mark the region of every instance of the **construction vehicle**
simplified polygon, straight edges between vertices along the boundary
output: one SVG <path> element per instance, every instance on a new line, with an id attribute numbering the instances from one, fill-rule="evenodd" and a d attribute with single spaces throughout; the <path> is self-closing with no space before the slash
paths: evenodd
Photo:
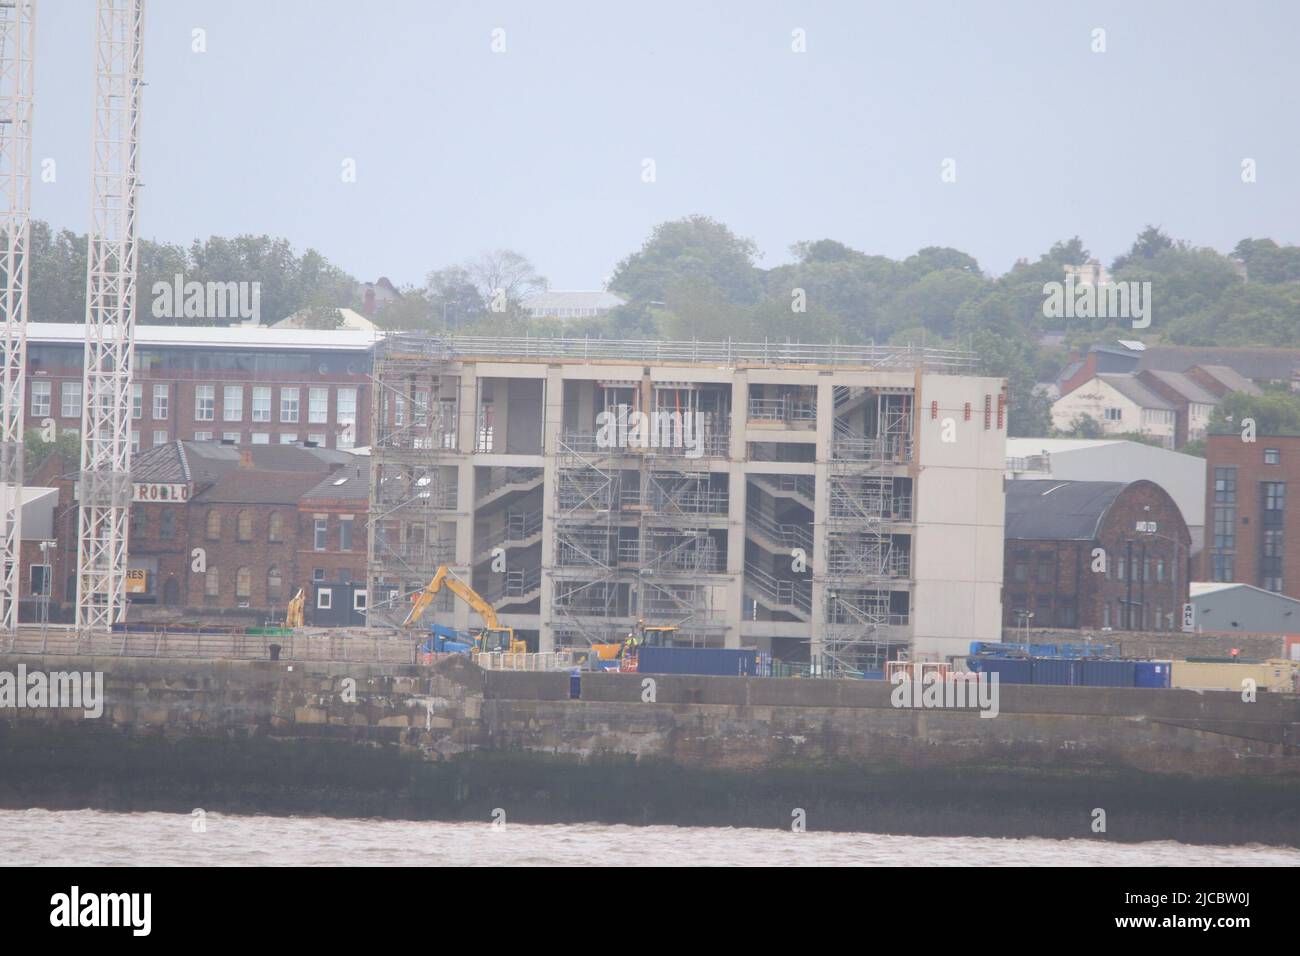
<path id="1" fill-rule="evenodd" d="M 294 597 L 290 601 L 287 608 L 284 627 L 288 629 L 304 626 L 305 590 L 300 588 Z"/>
<path id="2" fill-rule="evenodd" d="M 473 636 L 439 624 L 432 624 L 430 628 L 430 633 L 421 646 L 421 652 L 426 654 L 433 653 L 472 653 L 476 648 L 476 643 Z"/>
<path id="3" fill-rule="evenodd" d="M 484 623 L 476 638 L 474 651 L 481 652 L 507 651 L 513 653 L 527 653 L 527 643 L 522 639 L 516 638 L 512 628 L 500 625 L 494 608 L 467 584 L 455 576 L 446 565 L 441 565 L 427 585 L 413 597 L 412 607 L 403 623 L 404 628 L 417 624 L 444 585 L 477 613 Z"/>
<path id="4" fill-rule="evenodd" d="M 640 619 L 632 632 L 624 642 L 592 643 L 589 660 L 595 669 L 624 669 L 633 670 L 637 651 L 640 646 L 665 647 L 674 647 L 676 626 L 648 625 Z M 605 662 L 618 662 L 618 667 L 613 667 Z M 628 665 L 625 669 L 623 663 Z"/>

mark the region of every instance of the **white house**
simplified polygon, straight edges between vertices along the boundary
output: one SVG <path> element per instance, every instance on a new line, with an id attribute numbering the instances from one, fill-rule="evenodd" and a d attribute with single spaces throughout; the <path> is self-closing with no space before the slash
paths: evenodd
<path id="1" fill-rule="evenodd" d="M 1083 416 L 1089 416 L 1101 425 L 1103 434 L 1141 433 L 1158 439 L 1165 448 L 1173 448 L 1175 438 L 1176 410 L 1174 405 L 1148 388 L 1130 374 L 1099 374 L 1060 398 L 1052 406 L 1053 427 L 1061 431 L 1069 431 L 1075 420 Z"/>

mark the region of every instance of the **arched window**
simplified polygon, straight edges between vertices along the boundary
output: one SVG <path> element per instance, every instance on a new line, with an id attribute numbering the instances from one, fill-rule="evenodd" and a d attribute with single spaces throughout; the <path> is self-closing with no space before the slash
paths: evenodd
<path id="1" fill-rule="evenodd" d="M 236 589 L 236 598 L 246 599 L 250 596 L 251 586 L 251 573 L 248 567 L 244 566 L 238 568 L 237 572 Z"/>
<path id="2" fill-rule="evenodd" d="M 207 538 L 214 541 L 220 539 L 221 527 L 221 519 L 220 512 L 215 508 L 210 508 L 207 514 Z"/>
<path id="3" fill-rule="evenodd" d="M 269 523 L 268 540 L 271 542 L 281 542 L 283 539 L 283 522 L 281 512 L 275 511 L 269 515 Z"/>
<path id="4" fill-rule="evenodd" d="M 210 566 L 204 573 L 204 590 L 205 596 L 214 598 L 219 596 L 219 569 Z"/>
<path id="5" fill-rule="evenodd" d="M 241 542 L 250 542 L 252 537 L 252 514 L 250 510 L 242 510 L 238 513 L 237 522 L 237 539 Z"/>
<path id="6" fill-rule="evenodd" d="M 267 594 L 268 600 L 274 600 L 281 597 L 282 582 L 280 573 L 277 566 L 272 565 L 267 572 Z"/>

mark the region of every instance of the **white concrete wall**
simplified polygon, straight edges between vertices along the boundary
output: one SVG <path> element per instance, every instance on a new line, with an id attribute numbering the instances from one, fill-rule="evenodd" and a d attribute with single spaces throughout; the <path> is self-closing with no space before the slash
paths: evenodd
<path id="1" fill-rule="evenodd" d="M 996 403 L 1004 381 L 992 378 L 925 375 L 917 405 L 919 416 L 918 475 L 916 489 L 916 532 L 913 557 L 914 596 L 912 613 L 915 653 L 919 656 L 942 656 L 966 653 L 971 640 L 1000 640 L 1004 505 L 1005 421 L 998 428 Z M 989 428 L 984 425 L 984 396 L 990 396 L 992 414 Z M 932 419 L 931 403 L 938 401 L 938 415 Z M 965 420 L 965 403 L 971 403 L 971 419 Z"/>

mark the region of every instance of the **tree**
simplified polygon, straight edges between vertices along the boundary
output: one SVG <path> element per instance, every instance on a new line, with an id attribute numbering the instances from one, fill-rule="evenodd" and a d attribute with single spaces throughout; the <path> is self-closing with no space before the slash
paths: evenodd
<path id="1" fill-rule="evenodd" d="M 430 272 L 427 278 L 425 290 L 434 327 L 442 329 L 454 329 L 477 321 L 488 306 L 468 269 L 463 266 L 451 266 Z"/>
<path id="2" fill-rule="evenodd" d="M 608 287 L 635 302 L 666 301 L 672 289 L 684 283 L 702 283 L 722 294 L 727 301 L 744 305 L 753 305 L 761 294 L 761 277 L 755 265 L 756 247 L 751 240 L 739 238 L 726 226 L 708 217 L 696 215 L 659 224 L 640 250 L 624 258 L 616 266 Z"/>
<path id="3" fill-rule="evenodd" d="M 475 287 L 481 301 L 487 304 L 488 309 L 498 313 L 517 306 L 531 294 L 545 290 L 547 286 L 546 280 L 538 274 L 529 260 L 518 252 L 502 249 L 482 254 L 464 265 L 461 269 Z"/>
<path id="4" fill-rule="evenodd" d="M 1129 251 L 1113 260 L 1111 272 L 1116 272 L 1140 261 L 1154 259 L 1162 252 L 1175 248 L 1175 243 L 1155 225 L 1147 225 L 1135 240 Z"/>
<path id="5" fill-rule="evenodd" d="M 1226 434 L 1241 433 L 1246 419 L 1254 420 L 1254 433 L 1259 436 L 1300 435 L 1300 398 L 1284 388 L 1271 388 L 1265 390 L 1262 395 L 1256 396 L 1243 392 L 1228 393 L 1212 414 L 1208 428 L 1209 434 Z"/>
<path id="6" fill-rule="evenodd" d="M 1067 429 L 1059 431 L 1055 437 L 1083 439 L 1097 439 L 1104 436 L 1104 429 L 1102 424 L 1089 415 L 1083 414 L 1073 419 Z"/>
<path id="7" fill-rule="evenodd" d="M 78 468 L 80 461 L 81 445 L 79 435 L 74 431 L 64 429 L 58 431 L 53 441 L 45 441 L 39 428 L 34 427 L 24 430 L 24 474 L 29 481 L 52 455 L 61 458 L 60 470 L 74 471 Z"/>

